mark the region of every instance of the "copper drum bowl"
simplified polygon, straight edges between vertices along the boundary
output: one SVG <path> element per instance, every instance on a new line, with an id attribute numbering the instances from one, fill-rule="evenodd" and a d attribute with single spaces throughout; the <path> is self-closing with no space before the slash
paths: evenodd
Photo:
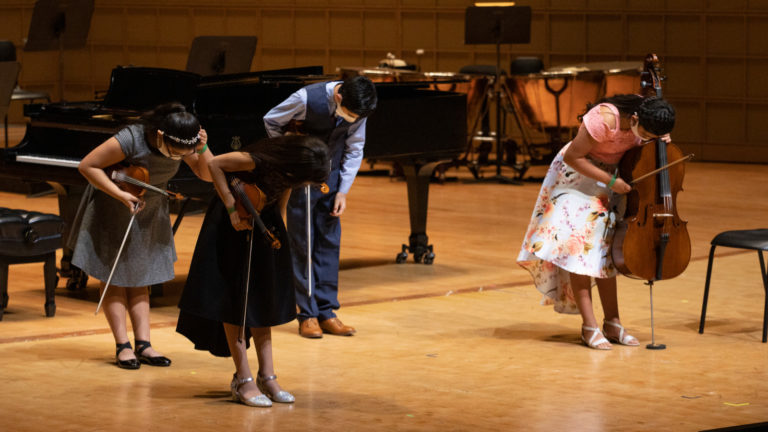
<path id="1" fill-rule="evenodd" d="M 360 75 L 367 76 L 372 82 L 398 82 L 399 71 L 396 69 L 372 67 L 368 68 L 362 67 L 339 67 L 337 70 L 342 80 Z"/>
<path id="2" fill-rule="evenodd" d="M 559 103 L 559 127 L 564 128 L 574 128 L 580 125 L 578 115 L 583 114 L 588 103 L 593 103 L 603 97 L 621 93 L 640 93 L 640 75 L 642 64 L 635 62 L 596 62 L 554 67 L 538 73 L 512 76 L 505 81 L 505 87 L 519 111 L 531 126 L 541 130 L 558 126 L 556 103 Z"/>
<path id="3" fill-rule="evenodd" d="M 574 70 L 558 68 L 557 70 L 548 70 L 532 74 L 511 76 L 505 80 L 505 85 L 519 111 L 528 124 L 537 129 L 542 130 L 554 127 L 568 128 L 579 127 L 579 122 L 577 116 L 583 112 L 587 102 L 597 100 L 601 92 L 603 76 L 602 72 L 588 71 L 579 72 Z M 559 119 L 557 107 L 559 103 Z"/>
<path id="4" fill-rule="evenodd" d="M 643 94 L 640 77 L 644 68 L 642 62 L 624 61 L 626 62 L 614 62 L 598 63 L 604 72 L 606 79 L 606 83 L 605 96 L 612 96 L 616 94 Z"/>
<path id="5" fill-rule="evenodd" d="M 602 71 L 604 76 L 604 85 L 600 97 L 609 97 L 618 94 L 641 94 L 642 92 L 640 77 L 643 70 L 643 66 L 642 62 L 628 61 L 619 61 L 617 62 L 595 62 L 578 64 L 570 67 L 586 70 L 595 71 Z"/>

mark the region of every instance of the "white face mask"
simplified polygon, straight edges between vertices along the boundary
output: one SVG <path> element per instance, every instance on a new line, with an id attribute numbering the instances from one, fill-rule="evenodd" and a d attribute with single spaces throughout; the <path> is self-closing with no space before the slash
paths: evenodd
<path id="1" fill-rule="evenodd" d="M 354 123 L 357 119 L 357 117 L 353 117 L 345 113 L 342 108 L 340 104 L 337 104 L 336 110 L 335 113 L 336 116 L 341 118 L 350 123 Z"/>
<path id="2" fill-rule="evenodd" d="M 194 153 L 194 149 L 186 153 L 171 153 L 169 148 L 165 141 L 163 134 L 159 134 L 158 138 L 160 141 L 160 146 L 157 148 L 160 153 L 167 158 L 174 160 L 182 160 L 186 157 Z"/>
<path id="3" fill-rule="evenodd" d="M 630 126 L 631 130 L 636 137 L 640 139 L 643 144 L 651 143 L 652 142 L 656 141 L 656 138 L 650 138 L 640 135 L 639 130 L 639 120 L 632 120 Z"/>

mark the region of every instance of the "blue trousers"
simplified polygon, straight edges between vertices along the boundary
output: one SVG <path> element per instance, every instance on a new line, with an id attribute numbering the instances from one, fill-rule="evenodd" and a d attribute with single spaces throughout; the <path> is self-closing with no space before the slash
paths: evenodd
<path id="1" fill-rule="evenodd" d="M 337 185 L 330 185 L 332 192 L 324 195 L 315 187 L 310 188 L 311 227 L 312 287 L 310 296 L 309 291 L 307 260 L 307 251 L 306 187 L 293 190 L 289 201 L 287 215 L 288 234 L 291 246 L 295 292 L 297 305 L 299 309 L 298 317 L 300 321 L 315 317 L 321 321 L 336 317 L 335 312 L 340 306 L 338 300 L 338 283 L 341 228 L 339 217 L 330 216 L 335 198 Z"/>

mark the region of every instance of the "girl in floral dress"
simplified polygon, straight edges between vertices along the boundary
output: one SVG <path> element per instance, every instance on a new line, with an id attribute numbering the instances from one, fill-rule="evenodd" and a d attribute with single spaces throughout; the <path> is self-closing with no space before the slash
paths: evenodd
<path id="1" fill-rule="evenodd" d="M 658 137 L 669 143 L 675 119 L 674 109 L 663 99 L 636 95 L 616 95 L 589 106 L 576 137 L 559 151 L 551 164 L 542 185 L 517 261 L 524 268 L 530 272 L 538 290 L 544 294 L 542 304 L 554 304 L 555 311 L 562 313 L 580 313 L 583 321 L 581 335 L 583 342 L 589 347 L 603 350 L 611 348 L 611 342 L 633 346 L 639 345 L 638 340 L 626 332 L 619 319 L 616 282 L 617 271 L 612 261 L 610 250 L 617 216 L 623 215 L 625 196 L 632 188 L 617 175 L 617 165 L 624 153 L 633 147 L 655 141 Z M 605 336 L 599 327 L 593 310 L 591 291 L 593 278 L 596 283 L 605 315 L 603 329 Z"/>

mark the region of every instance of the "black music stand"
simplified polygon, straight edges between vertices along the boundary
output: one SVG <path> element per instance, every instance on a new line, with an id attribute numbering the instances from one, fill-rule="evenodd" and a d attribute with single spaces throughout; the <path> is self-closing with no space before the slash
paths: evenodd
<path id="1" fill-rule="evenodd" d="M 522 184 L 518 181 L 501 175 L 501 166 L 503 162 L 503 155 L 501 141 L 501 95 L 500 80 L 501 72 L 500 45 L 511 43 L 530 43 L 531 11 L 530 6 L 496 6 L 490 7 L 475 6 L 466 8 L 465 21 L 465 44 L 496 44 L 496 63 L 494 89 L 496 101 L 496 174 L 492 179 L 503 183 Z"/>
<path id="2" fill-rule="evenodd" d="M 40 51 L 59 50 L 59 100 L 63 100 L 63 49 L 76 49 L 85 47 L 94 8 L 94 0 L 37 0 L 34 7 L 27 40 L 24 49 L 28 51 Z"/>
<path id="3" fill-rule="evenodd" d="M 257 40 L 257 36 L 199 36 L 193 40 L 186 67 L 186 71 L 193 72 L 203 76 L 207 76 L 250 72 L 251 64 L 255 52 Z"/>

